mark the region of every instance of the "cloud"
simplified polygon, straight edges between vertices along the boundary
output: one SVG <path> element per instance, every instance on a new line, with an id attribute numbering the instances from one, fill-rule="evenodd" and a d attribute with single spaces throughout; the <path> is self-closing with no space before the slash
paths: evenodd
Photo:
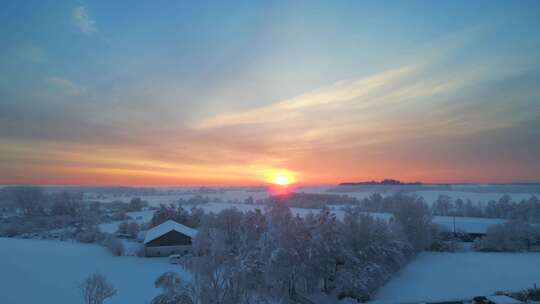
<path id="1" fill-rule="evenodd" d="M 67 79 L 55 76 L 54 76 L 47 79 L 46 82 L 55 88 L 60 89 L 63 94 L 68 95 L 80 95 L 86 92 L 86 87 L 77 84 Z"/>
<path id="2" fill-rule="evenodd" d="M 27 61 L 34 63 L 44 63 L 48 61 L 48 57 L 46 52 L 41 48 L 31 44 L 20 47 L 16 51 L 16 55 L 20 58 Z"/>
<path id="3" fill-rule="evenodd" d="M 76 7 L 74 11 L 73 12 L 73 17 L 76 25 L 80 30 L 83 33 L 88 35 L 97 32 L 96 23 L 91 17 L 88 12 L 88 10 L 86 6 L 82 5 L 77 7 Z"/>
<path id="4" fill-rule="evenodd" d="M 405 66 L 399 68 L 387 71 L 368 77 L 354 80 L 344 81 L 309 92 L 290 99 L 277 102 L 267 106 L 234 113 L 224 114 L 204 120 L 195 124 L 195 128 L 208 128 L 233 125 L 254 124 L 276 122 L 295 118 L 300 114 L 299 112 L 322 106 L 337 106 L 355 99 L 366 97 L 387 86 L 396 83 L 405 78 L 414 74 L 417 69 L 417 66 Z"/>

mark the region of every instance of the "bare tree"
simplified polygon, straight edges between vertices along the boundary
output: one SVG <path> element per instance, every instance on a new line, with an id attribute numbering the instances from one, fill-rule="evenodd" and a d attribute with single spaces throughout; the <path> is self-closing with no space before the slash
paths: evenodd
<path id="1" fill-rule="evenodd" d="M 101 304 L 107 299 L 115 295 L 116 295 L 117 291 L 107 282 L 106 277 L 102 274 L 96 272 L 88 277 L 80 286 L 82 296 L 85 304 Z"/>

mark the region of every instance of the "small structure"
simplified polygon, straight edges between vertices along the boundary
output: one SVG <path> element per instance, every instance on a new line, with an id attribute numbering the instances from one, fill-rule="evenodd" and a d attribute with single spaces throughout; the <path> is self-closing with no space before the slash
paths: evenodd
<path id="1" fill-rule="evenodd" d="M 519 304 L 524 302 L 519 301 L 508 296 L 502 295 L 494 295 L 492 296 L 479 296 L 474 298 L 473 301 L 474 304 Z"/>
<path id="2" fill-rule="evenodd" d="M 519 304 L 524 302 L 522 302 L 505 295 L 495 295 L 493 296 L 488 296 L 486 297 L 490 304 Z"/>
<path id="3" fill-rule="evenodd" d="M 181 258 L 182 256 L 179 254 L 173 254 L 169 256 L 169 262 L 172 264 L 180 264 Z"/>
<path id="4" fill-rule="evenodd" d="M 153 257 L 168 256 L 176 254 L 184 254 L 191 251 L 192 239 L 197 233 L 197 230 L 191 228 L 171 220 L 169 220 L 147 231 L 144 241 L 145 251 L 145 255 L 148 257 Z"/>

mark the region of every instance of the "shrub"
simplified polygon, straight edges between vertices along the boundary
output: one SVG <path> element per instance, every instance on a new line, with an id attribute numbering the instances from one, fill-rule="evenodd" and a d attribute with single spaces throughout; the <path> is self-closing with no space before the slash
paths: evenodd
<path id="1" fill-rule="evenodd" d="M 101 232 L 95 227 L 90 227 L 75 233 L 74 237 L 77 242 L 84 243 L 100 243 L 100 241 L 104 239 L 105 235 Z"/>
<path id="2" fill-rule="evenodd" d="M 117 291 L 107 281 L 105 276 L 99 273 L 95 273 L 90 276 L 79 286 L 83 300 L 85 304 L 101 304 L 107 299 L 116 295 Z"/>
<path id="3" fill-rule="evenodd" d="M 102 245 L 109 250 L 112 254 L 116 256 L 120 256 L 124 254 L 125 250 L 125 248 L 121 240 L 111 235 L 107 235 L 104 240 L 103 239 Z"/>
<path id="4" fill-rule="evenodd" d="M 511 221 L 504 223 L 494 225 L 488 228 L 486 236 L 481 239 L 477 239 L 473 244 L 473 248 L 480 251 L 524 251 L 531 250 L 532 245 L 540 242 L 540 229 L 537 227 L 530 224 L 517 221 Z"/>

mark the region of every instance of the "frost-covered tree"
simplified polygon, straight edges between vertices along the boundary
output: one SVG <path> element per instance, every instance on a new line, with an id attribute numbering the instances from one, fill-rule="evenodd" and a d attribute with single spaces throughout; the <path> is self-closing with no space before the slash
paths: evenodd
<path id="1" fill-rule="evenodd" d="M 96 272 L 88 277 L 80 286 L 81 295 L 85 304 L 102 304 L 105 300 L 114 296 L 118 292 L 107 281 L 104 275 Z"/>
<path id="2" fill-rule="evenodd" d="M 128 224 L 127 228 L 126 233 L 130 235 L 131 237 L 136 238 L 141 229 L 140 230 L 140 225 L 136 222 L 132 221 Z"/>
<path id="3" fill-rule="evenodd" d="M 188 285 L 183 282 L 179 275 L 173 272 L 166 272 L 157 278 L 154 284 L 156 288 L 162 289 L 162 293 L 157 296 L 151 300 L 150 304 L 193 304 L 194 302 L 192 298 L 192 292 Z"/>
<path id="4" fill-rule="evenodd" d="M 82 193 L 78 192 L 69 192 L 65 191 L 50 196 L 50 200 L 52 200 L 51 213 L 53 215 L 68 215 L 74 217 L 81 216 L 83 208 L 82 201 Z"/>
<path id="5" fill-rule="evenodd" d="M 143 207 L 147 205 L 147 202 L 143 201 L 141 198 L 137 197 L 131 199 L 128 205 L 128 211 L 141 211 Z"/>
<path id="6" fill-rule="evenodd" d="M 46 198 L 43 188 L 37 187 L 16 187 L 13 191 L 14 200 L 17 205 L 23 212 L 24 216 L 32 216 L 42 212 L 43 210 L 43 204 Z"/>
<path id="7" fill-rule="evenodd" d="M 434 203 L 432 207 L 433 211 L 434 214 L 439 215 L 449 215 L 452 210 L 454 209 L 453 206 L 451 197 L 447 195 L 439 195 L 437 199 Z"/>
<path id="8" fill-rule="evenodd" d="M 431 236 L 432 216 L 427 206 L 420 197 L 413 195 L 409 195 L 399 194 L 396 198 L 398 202 L 396 205 L 396 209 L 393 215 L 396 223 L 417 252 L 424 250 L 431 244 Z"/>
<path id="9" fill-rule="evenodd" d="M 429 227 L 429 209 L 409 197 L 391 201 L 412 205 L 412 211 L 400 211 L 394 225 L 361 213 L 362 206 L 346 210 L 344 221 L 339 221 L 329 209 L 324 208 L 318 213 L 295 217 L 285 203 L 277 202 L 268 205 L 264 213 L 260 211 L 240 212 L 236 210 L 228 210 L 215 214 L 203 214 L 200 219 L 199 234 L 193 238 L 193 256 L 186 258 L 184 265 L 192 274 L 193 300 L 199 303 L 256 303 L 267 300 L 275 302 L 286 301 L 300 293 L 305 294 L 320 292 L 334 293 L 342 297 L 351 297 L 361 300 L 369 299 L 391 276 L 410 260 L 416 251 L 409 241 L 406 233 L 423 232 L 430 233 Z M 401 227 L 402 222 L 407 230 Z"/>

